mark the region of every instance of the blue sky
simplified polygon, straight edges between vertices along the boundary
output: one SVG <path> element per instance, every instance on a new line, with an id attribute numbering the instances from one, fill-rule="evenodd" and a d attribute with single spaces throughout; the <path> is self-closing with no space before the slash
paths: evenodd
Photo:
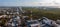
<path id="1" fill-rule="evenodd" d="M 30 6 L 28 3 L 30 3 L 32 5 L 31 3 L 36 2 L 40 2 L 40 0 L 0 0 L 0 6 L 27 6 L 25 5 Z M 41 1 L 42 1 L 43 0 L 41 0 Z"/>
<path id="2" fill-rule="evenodd" d="M 56 5 L 60 6 L 60 0 L 0 0 L 0 6 L 58 6 Z"/>
<path id="3" fill-rule="evenodd" d="M 18 4 L 18 0 L 0 0 L 0 6 L 17 6 Z"/>

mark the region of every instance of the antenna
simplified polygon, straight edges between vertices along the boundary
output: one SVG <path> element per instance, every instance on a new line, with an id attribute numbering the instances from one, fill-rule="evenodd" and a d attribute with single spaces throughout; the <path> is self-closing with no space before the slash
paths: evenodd
<path id="1" fill-rule="evenodd" d="M 31 22 L 33 20 L 32 17 L 32 9 L 31 12 Z"/>

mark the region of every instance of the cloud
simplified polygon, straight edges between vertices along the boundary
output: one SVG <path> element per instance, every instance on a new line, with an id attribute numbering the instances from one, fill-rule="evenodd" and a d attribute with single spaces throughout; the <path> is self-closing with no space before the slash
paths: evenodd
<path id="1" fill-rule="evenodd" d="M 0 6 L 60 6 L 60 0 L 0 0 Z"/>
<path id="2" fill-rule="evenodd" d="M 22 3 L 20 3 L 21 5 L 26 6 L 60 6 L 60 3 L 57 1 L 60 1 L 60 0 L 38 0 L 33 2 L 27 1 L 26 1 Z"/>

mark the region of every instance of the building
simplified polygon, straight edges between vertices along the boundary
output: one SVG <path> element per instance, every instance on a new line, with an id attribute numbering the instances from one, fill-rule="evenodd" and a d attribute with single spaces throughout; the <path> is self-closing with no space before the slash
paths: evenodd
<path id="1" fill-rule="evenodd" d="M 22 9 L 18 7 L 0 7 L 0 14 L 21 14 L 22 13 Z"/>

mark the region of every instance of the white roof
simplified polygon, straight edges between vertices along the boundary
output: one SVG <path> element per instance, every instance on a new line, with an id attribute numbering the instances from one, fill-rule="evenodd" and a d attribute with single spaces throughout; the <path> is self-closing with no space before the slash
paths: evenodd
<path id="1" fill-rule="evenodd" d="M 40 24 L 31 24 L 31 26 L 38 26 Z"/>

